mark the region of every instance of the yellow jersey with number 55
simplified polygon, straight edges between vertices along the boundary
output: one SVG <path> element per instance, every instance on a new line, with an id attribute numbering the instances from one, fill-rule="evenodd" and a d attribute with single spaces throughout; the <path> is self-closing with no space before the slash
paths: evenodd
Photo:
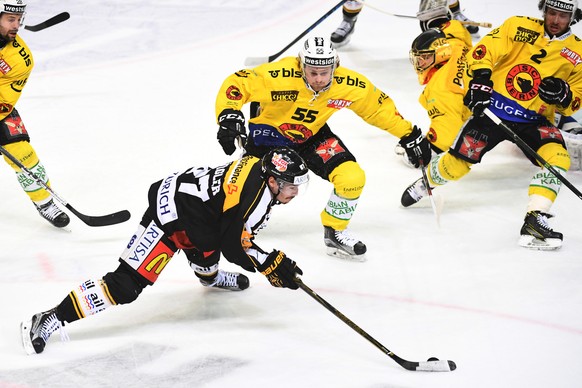
<path id="1" fill-rule="evenodd" d="M 305 142 L 319 131 L 333 114 L 344 108 L 350 109 L 368 123 L 384 130 L 400 138 L 412 132 L 412 125 L 400 115 L 392 99 L 369 81 L 366 77 L 352 70 L 339 66 L 335 71 L 331 87 L 325 91 L 314 93 L 307 88 L 303 79 L 299 61 L 296 57 L 287 57 L 275 62 L 263 64 L 252 69 L 241 70 L 227 77 L 219 90 L 216 101 L 216 117 L 226 108 L 241 110 L 244 104 L 257 101 L 260 105 L 260 115 L 249 120 L 250 125 L 272 128 L 270 138 L 264 138 L 264 145 L 291 146 Z"/>

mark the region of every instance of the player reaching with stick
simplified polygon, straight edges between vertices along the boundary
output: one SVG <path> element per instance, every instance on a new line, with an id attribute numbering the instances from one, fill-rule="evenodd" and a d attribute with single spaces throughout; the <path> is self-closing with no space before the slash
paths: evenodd
<path id="1" fill-rule="evenodd" d="M 273 286 L 294 289 L 298 288 L 295 278 L 303 273 L 296 263 L 279 250 L 265 251 L 253 242 L 255 234 L 267 225 L 273 205 L 288 203 L 305 188 L 309 180 L 309 173 L 304 161 L 295 151 L 287 148 L 272 149 L 261 159 L 250 156 L 216 167 L 193 167 L 181 173 L 175 173 L 151 185 L 148 194 L 149 206 L 145 212 L 136 233 L 132 236 L 120 258 L 118 268 L 100 278 L 88 279 L 77 286 L 54 308 L 34 315 L 21 325 L 22 341 L 27 354 L 42 353 L 52 333 L 58 330 L 65 336 L 63 325 L 98 313 L 114 305 L 131 303 L 136 300 L 145 287 L 154 284 L 177 250 L 183 250 L 191 267 L 203 286 L 236 291 L 249 288 L 249 280 L 245 275 L 218 269 L 221 254 L 229 261 L 251 272 L 260 271 Z"/>

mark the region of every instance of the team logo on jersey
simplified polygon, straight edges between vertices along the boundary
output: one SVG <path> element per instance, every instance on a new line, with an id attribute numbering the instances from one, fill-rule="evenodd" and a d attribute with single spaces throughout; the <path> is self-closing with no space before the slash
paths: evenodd
<path id="1" fill-rule="evenodd" d="M 0 59 L 0 72 L 4 74 L 6 74 L 12 69 L 11 66 L 7 63 L 6 63 L 4 59 Z"/>
<path id="2" fill-rule="evenodd" d="M 434 128 L 430 127 L 428 132 L 426 136 L 429 141 L 429 142 L 434 143 L 437 141 L 437 133 Z"/>
<path id="3" fill-rule="evenodd" d="M 230 100 L 241 100 L 242 98 L 242 94 L 239 88 L 233 85 L 230 85 L 226 91 L 226 97 Z"/>
<path id="4" fill-rule="evenodd" d="M 285 123 L 279 126 L 279 130 L 286 138 L 290 140 L 294 143 L 302 143 L 312 136 L 313 136 L 313 132 L 308 128 L 302 124 Z"/>
<path id="5" fill-rule="evenodd" d="M 250 72 L 247 70 L 242 69 L 244 70 L 240 70 L 236 72 L 235 73 L 235 74 L 237 77 L 246 78 L 250 75 Z"/>
<path id="6" fill-rule="evenodd" d="M 335 138 L 330 138 L 323 142 L 317 147 L 316 152 L 322 159 L 324 163 L 327 163 L 331 158 L 340 153 L 345 152 L 345 149 L 339 144 L 339 140 Z"/>
<path id="7" fill-rule="evenodd" d="M 542 139 L 557 139 L 562 140 L 562 136 L 560 130 L 557 128 L 553 126 L 542 126 L 538 128 L 540 135 L 541 140 Z"/>
<path id="8" fill-rule="evenodd" d="M 9 113 L 13 108 L 14 107 L 10 104 L 4 103 L 0 103 L 0 113 Z"/>
<path id="9" fill-rule="evenodd" d="M 349 107 L 353 102 L 353 101 L 346 100 L 340 99 L 329 99 L 327 103 L 327 107 L 334 109 L 340 109 Z"/>
<path id="10" fill-rule="evenodd" d="M 519 101 L 527 101 L 536 97 L 538 93 L 538 88 L 541 81 L 541 75 L 533 66 L 526 64 L 519 64 L 510 69 L 506 77 L 505 84 L 507 92 L 515 99 Z"/>
<path id="11" fill-rule="evenodd" d="M 486 46 L 482 45 L 478 45 L 474 50 L 472 55 L 473 59 L 478 60 L 480 60 L 484 58 L 486 54 L 487 50 Z"/>
<path id="12" fill-rule="evenodd" d="M 271 94 L 272 101 L 274 101 L 295 102 L 297 99 L 299 92 L 300 91 L 293 90 L 289 90 L 287 91 L 272 91 Z"/>
<path id="13" fill-rule="evenodd" d="M 459 153 L 472 160 L 478 161 L 481 157 L 481 153 L 487 145 L 487 142 L 484 140 L 478 140 L 468 134 L 463 137 L 463 141 L 459 150 Z"/>
<path id="14" fill-rule="evenodd" d="M 565 47 L 561 50 L 560 55 L 565 58 L 569 61 L 575 66 L 576 66 L 581 63 L 582 63 L 582 57 L 577 53 Z"/>
<path id="15" fill-rule="evenodd" d="M 524 28 L 525 27 L 517 27 L 517 29 L 516 33 L 514 37 L 514 41 L 523 43 L 534 44 L 534 43 L 540 35 L 540 33 L 536 31 Z"/>

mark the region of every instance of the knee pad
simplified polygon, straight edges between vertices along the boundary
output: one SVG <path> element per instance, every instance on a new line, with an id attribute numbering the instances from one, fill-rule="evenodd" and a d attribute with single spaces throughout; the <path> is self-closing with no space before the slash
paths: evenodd
<path id="1" fill-rule="evenodd" d="M 431 185 L 443 185 L 450 181 L 455 181 L 460 179 L 470 171 L 471 164 L 466 161 L 456 157 L 447 152 L 442 154 L 441 154 L 431 160 L 428 171 L 428 177 Z"/>
<path id="2" fill-rule="evenodd" d="M 103 278 L 113 302 L 117 304 L 127 304 L 133 302 L 140 294 L 147 284 L 146 280 L 141 278 L 141 276 L 134 270 L 121 263 L 117 269 L 113 272 L 107 273 Z"/>
<path id="3" fill-rule="evenodd" d="M 552 166 L 558 167 L 564 171 L 568 171 L 571 163 L 570 156 L 568 152 L 561 144 L 552 142 L 544 145 L 537 150 L 538 154 Z"/>
<path id="4" fill-rule="evenodd" d="M 4 146 L 7 152 L 8 152 L 22 163 L 25 167 L 30 169 L 40 162 L 35 151 L 28 141 L 19 141 L 19 142 L 8 144 Z M 5 156 L 4 157 L 5 161 L 16 171 L 20 171 L 20 168 L 18 167 L 11 161 Z"/>
<path id="5" fill-rule="evenodd" d="M 329 175 L 329 181 L 333 183 L 335 192 L 339 196 L 348 199 L 356 199 L 361 195 L 365 182 L 365 173 L 361 168 L 357 162 L 351 161 L 347 161 L 336 167 Z"/>

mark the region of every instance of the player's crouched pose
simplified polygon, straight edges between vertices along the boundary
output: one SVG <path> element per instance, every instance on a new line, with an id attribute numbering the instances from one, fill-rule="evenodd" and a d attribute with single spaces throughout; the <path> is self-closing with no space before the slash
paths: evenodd
<path id="1" fill-rule="evenodd" d="M 118 268 L 102 277 L 86 280 L 71 291 L 60 304 L 50 310 L 35 314 L 21 325 L 22 341 L 27 354 L 42 353 L 52 333 L 68 323 L 93 315 L 114 305 L 132 303 L 146 286 L 153 285 L 174 254 L 182 249 L 203 286 L 239 291 L 249 287 L 249 279 L 243 274 L 219 270 L 218 265 L 221 253 L 229 261 L 251 272 L 261 271 L 273 286 L 297 289 L 296 276 L 302 274 L 301 269 L 281 251 L 265 252 L 253 242 L 255 234 L 265 227 L 273 205 L 289 203 L 309 181 L 309 174 L 303 159 L 292 149 L 276 148 L 260 159 L 250 156 L 216 167 L 193 167 L 182 173 L 176 173 L 153 184 L 148 193 L 149 204 L 136 233 L 132 236 L 120 258 Z"/>

